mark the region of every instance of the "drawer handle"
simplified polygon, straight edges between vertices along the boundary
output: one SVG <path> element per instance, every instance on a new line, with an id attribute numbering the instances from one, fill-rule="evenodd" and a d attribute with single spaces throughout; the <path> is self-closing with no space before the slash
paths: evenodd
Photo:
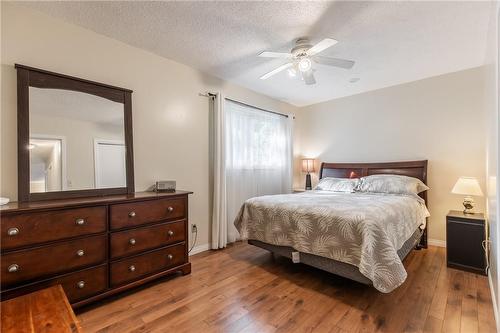
<path id="1" fill-rule="evenodd" d="M 83 289 L 85 287 L 85 283 L 84 281 L 80 281 L 77 283 L 77 287 L 80 289 Z"/>
<path id="2" fill-rule="evenodd" d="M 12 265 L 8 266 L 8 272 L 10 273 L 14 273 L 18 271 L 19 271 L 20 268 L 19 265 L 15 264 L 10 264 Z"/>
<path id="3" fill-rule="evenodd" d="M 169 237 L 173 236 L 174 234 L 175 233 L 171 230 L 170 229 L 167 233 Z"/>
<path id="4" fill-rule="evenodd" d="M 129 265 L 129 270 L 130 272 L 134 272 L 136 269 L 137 268 L 133 265 L 131 265 L 130 267 Z"/>
<path id="5" fill-rule="evenodd" d="M 77 255 L 80 257 L 84 256 L 85 253 L 84 250 L 81 249 L 77 251 Z"/>
<path id="6" fill-rule="evenodd" d="M 170 260 L 174 259 L 173 258 L 173 255 L 172 254 L 168 254 L 167 258 Z"/>
<path id="7" fill-rule="evenodd" d="M 17 228 L 9 228 L 7 232 L 8 236 L 15 236 L 19 234 L 19 229 Z"/>
<path id="8" fill-rule="evenodd" d="M 136 240 L 133 238 L 132 237 L 129 241 L 129 244 L 134 245 L 136 244 Z"/>
<path id="9" fill-rule="evenodd" d="M 85 219 L 81 218 L 79 218 L 75 220 L 76 225 L 84 225 L 85 223 Z"/>
<path id="10" fill-rule="evenodd" d="M 128 214 L 129 218 L 130 216 L 131 218 L 136 216 L 136 213 L 133 211 L 132 211 Z"/>
<path id="11" fill-rule="evenodd" d="M 168 212 L 173 212 L 174 208 L 171 206 L 170 205 L 167 209 Z"/>

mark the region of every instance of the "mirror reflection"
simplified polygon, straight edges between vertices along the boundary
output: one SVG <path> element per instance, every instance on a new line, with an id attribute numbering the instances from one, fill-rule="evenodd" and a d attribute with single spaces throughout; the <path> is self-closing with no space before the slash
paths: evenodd
<path id="1" fill-rule="evenodd" d="M 30 142 L 28 148 L 30 152 L 30 193 L 75 190 L 126 187 L 126 179 L 124 115 L 123 104 L 93 95 L 74 91 L 54 89 L 45 89 L 29 87 L 29 104 Z"/>

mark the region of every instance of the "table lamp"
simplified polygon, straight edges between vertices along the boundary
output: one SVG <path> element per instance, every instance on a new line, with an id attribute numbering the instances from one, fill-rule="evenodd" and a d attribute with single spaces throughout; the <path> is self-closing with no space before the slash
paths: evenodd
<path id="1" fill-rule="evenodd" d="M 463 203 L 464 207 L 464 214 L 474 214 L 474 200 L 472 196 L 483 196 L 483 193 L 480 187 L 479 183 L 477 179 L 473 177 L 460 177 L 452 189 L 451 193 L 465 195 Z"/>
<path id="2" fill-rule="evenodd" d="M 308 190 L 312 190 L 312 188 L 311 177 L 310 172 L 314 172 L 314 159 L 302 159 L 302 171 L 306 173 L 306 178 L 305 189 Z"/>

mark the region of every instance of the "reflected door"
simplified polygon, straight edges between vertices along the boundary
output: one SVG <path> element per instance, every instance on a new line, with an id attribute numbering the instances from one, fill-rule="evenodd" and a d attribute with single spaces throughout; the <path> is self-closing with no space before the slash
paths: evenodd
<path id="1" fill-rule="evenodd" d="M 112 141 L 108 140 L 95 140 L 94 145 L 95 167 L 95 182 L 96 188 L 109 188 L 122 187 L 126 186 L 125 146 L 123 142 Z"/>

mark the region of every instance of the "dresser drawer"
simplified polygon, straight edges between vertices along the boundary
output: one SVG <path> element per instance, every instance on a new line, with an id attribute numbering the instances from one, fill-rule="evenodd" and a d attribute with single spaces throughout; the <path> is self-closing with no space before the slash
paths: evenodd
<path id="1" fill-rule="evenodd" d="M 55 244 L 3 254 L 1 258 L 1 280 L 2 288 L 37 278 L 46 277 L 60 273 L 70 271 L 75 269 L 98 264 L 106 260 L 107 235 L 100 235 L 76 240 L 68 241 Z"/>
<path id="2" fill-rule="evenodd" d="M 167 247 L 130 258 L 125 259 L 117 262 L 111 263 L 110 267 L 111 275 L 111 286 L 114 287 L 136 280 L 147 275 L 171 268 L 186 262 L 185 251 L 185 243 L 180 244 Z"/>
<path id="3" fill-rule="evenodd" d="M 110 207 L 110 223 L 111 229 L 118 229 L 136 226 L 149 223 L 170 219 L 178 219 L 185 218 L 186 202 L 186 198 L 175 198 L 171 199 L 167 199 L 153 200 L 129 203 L 112 205 Z"/>
<path id="4" fill-rule="evenodd" d="M 186 229 L 186 220 L 166 223 L 130 230 L 112 233 L 110 236 L 110 250 L 112 258 L 117 258 L 160 247 L 186 240 L 185 227 Z"/>
<path id="5" fill-rule="evenodd" d="M 97 294 L 107 289 L 107 264 L 106 264 L 86 269 L 73 273 L 68 274 L 51 279 L 45 280 L 2 292 L 2 299 L 8 299 L 36 291 L 45 288 L 59 284 L 63 287 L 65 293 L 69 301 L 73 303 L 80 300 Z"/>
<path id="6" fill-rule="evenodd" d="M 2 250 L 56 240 L 88 234 L 104 232 L 106 229 L 106 206 L 96 206 L 98 207 L 80 208 L 43 212 L 25 213 L 13 215 L 2 216 L 1 231 L 1 246 Z"/>
<path id="7" fill-rule="evenodd" d="M 69 274 L 59 278 L 53 279 L 52 284 L 61 284 L 70 302 L 72 303 L 96 294 L 107 289 L 107 265 L 103 265 L 95 268 L 92 268 Z"/>

